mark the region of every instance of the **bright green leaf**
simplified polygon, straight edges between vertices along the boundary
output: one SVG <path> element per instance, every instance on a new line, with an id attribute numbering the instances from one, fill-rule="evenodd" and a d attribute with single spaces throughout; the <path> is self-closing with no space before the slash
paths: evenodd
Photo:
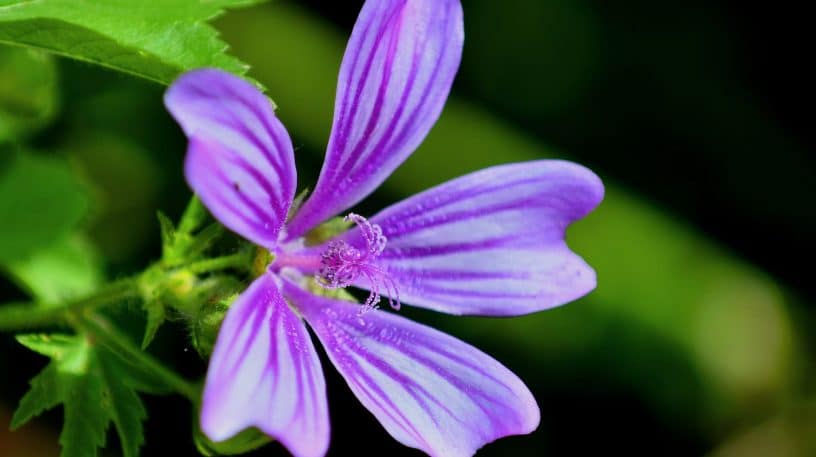
<path id="1" fill-rule="evenodd" d="M 0 265 L 22 259 L 66 236 L 80 221 L 89 206 L 82 185 L 72 173 L 67 163 L 56 159 L 26 154 L 19 154 L 11 160 L 11 164 L 0 171 Z"/>
<path id="2" fill-rule="evenodd" d="M 25 335 L 18 335 L 16 338 L 18 342 L 27 348 L 33 351 L 51 358 L 58 359 L 63 359 L 66 352 L 72 350 L 75 345 L 75 337 L 66 335 L 56 334 L 52 335 L 40 334 L 27 334 Z"/>
<path id="3" fill-rule="evenodd" d="M 0 74 L 0 143 L 18 138 L 25 135 L 46 124 L 56 113 L 58 101 L 56 67 L 51 56 L 36 51 L 6 47 L 0 47 L 0 66 L 3 70 Z"/>
<path id="4" fill-rule="evenodd" d="M 23 398 L 12 420 L 12 428 L 18 428 L 37 415 L 60 404 L 64 405 L 64 424 L 60 439 L 63 457 L 83 457 L 97 455 L 98 449 L 104 447 L 107 430 L 111 423 L 116 427 L 125 457 L 136 457 L 144 440 L 142 423 L 148 417 L 135 388 L 141 385 L 132 372 L 131 367 L 116 354 L 79 336 L 48 335 L 28 335 L 17 338 L 22 344 L 52 358 L 51 363 L 31 381 L 31 389 Z"/>
<path id="5" fill-rule="evenodd" d="M 216 31 L 205 22 L 221 14 L 225 8 L 250 5 L 258 0 L 163 0 L 159 2 L 151 0 L 0 0 L 0 42 L 40 49 L 71 58 L 92 63 L 162 83 L 167 84 L 183 71 L 199 67 L 217 67 L 238 74 L 243 74 L 248 66 L 226 54 L 227 45 L 219 39 Z"/>
<path id="6" fill-rule="evenodd" d="M 91 293 L 101 284 L 103 277 L 100 259 L 95 249 L 87 240 L 80 236 L 69 236 L 42 250 L 37 251 L 30 257 L 9 263 L 6 268 L 15 281 L 41 303 L 57 303 Z"/>

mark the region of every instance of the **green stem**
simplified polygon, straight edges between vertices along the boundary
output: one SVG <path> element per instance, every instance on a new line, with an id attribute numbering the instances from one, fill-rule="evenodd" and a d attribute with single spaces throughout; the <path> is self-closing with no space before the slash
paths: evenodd
<path id="1" fill-rule="evenodd" d="M 152 373 L 158 379 L 173 390 L 189 399 L 193 404 L 197 404 L 199 397 L 198 389 L 194 385 L 163 365 L 149 354 L 141 350 L 115 327 L 108 321 L 98 315 L 90 314 L 83 317 L 77 325 L 89 332 L 116 351 L 128 360 Z"/>
<path id="2" fill-rule="evenodd" d="M 53 323 L 57 323 L 63 316 L 63 310 L 28 304 L 10 304 L 0 307 L 0 330 L 4 331 L 31 328 Z"/>
<path id="3" fill-rule="evenodd" d="M 128 298 L 134 298 L 140 296 L 139 283 L 144 279 L 146 272 L 133 277 L 110 283 L 91 295 L 68 303 L 52 304 L 21 303 L 0 306 L 0 331 L 28 329 L 52 325 L 64 324 L 68 313 L 82 311 L 116 303 Z M 251 260 L 247 252 L 239 252 L 231 255 L 193 262 L 180 268 L 195 274 L 199 274 L 234 268 L 249 269 Z M 170 272 L 162 271 L 161 275 L 166 275 Z M 144 272 L 152 271 L 149 269 Z"/>
<path id="4" fill-rule="evenodd" d="M 108 284 L 92 295 L 64 304 L 13 304 L 0 307 L 0 330 L 5 331 L 31 328 L 52 325 L 64 324 L 69 313 L 83 311 L 138 296 L 137 282 L 130 278 Z"/>
<path id="5" fill-rule="evenodd" d="M 248 252 L 238 252 L 238 253 L 230 255 L 197 261 L 189 264 L 183 268 L 195 274 L 199 274 L 233 268 L 241 268 L 246 269 L 250 267 L 251 259 L 247 253 Z"/>

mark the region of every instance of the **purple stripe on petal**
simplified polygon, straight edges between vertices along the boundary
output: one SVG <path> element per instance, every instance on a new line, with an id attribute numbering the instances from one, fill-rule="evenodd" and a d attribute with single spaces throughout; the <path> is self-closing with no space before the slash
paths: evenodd
<path id="1" fill-rule="evenodd" d="M 388 273 L 395 283 L 403 303 L 455 314 L 498 315 L 518 315 L 537 311 L 566 303 L 584 295 L 595 287 L 595 273 L 583 260 L 569 249 L 564 240 L 565 231 L 570 223 L 583 217 L 599 204 L 603 196 L 603 187 L 598 177 L 584 167 L 564 161 L 537 161 L 494 167 L 470 174 L 431 189 L 390 207 L 371 218 L 370 222 L 380 225 L 388 241 L 376 265 Z M 353 229 L 342 236 L 345 241 L 359 248 L 365 244 L 358 229 Z M 368 286 L 362 278 L 355 284 L 364 288 Z"/>
<path id="2" fill-rule="evenodd" d="M 245 429 L 253 426 L 280 441 L 295 456 L 303 457 L 322 456 L 327 452 L 329 438 L 329 422 L 323 373 L 314 347 L 303 322 L 297 317 L 284 300 L 271 274 L 265 274 L 257 279 L 233 304 L 221 327 L 207 373 L 201 412 L 201 427 L 208 437 L 214 441 L 223 441 Z"/>
<path id="3" fill-rule="evenodd" d="M 210 211 L 221 223 L 254 243 L 270 249 L 276 245 L 279 232 L 285 220 L 295 192 L 296 177 L 292 144 L 287 132 L 275 115 L 267 98 L 246 81 L 219 70 L 205 69 L 187 73 L 178 79 L 166 93 L 165 103 L 188 137 L 189 145 L 185 166 L 186 177 L 190 185 Z"/>
<path id="4" fill-rule="evenodd" d="M 289 238 L 298 237 L 322 221 L 356 204 L 383 182 L 416 148 L 429 132 L 441 112 L 460 62 L 464 37 L 462 11 L 459 0 L 369 0 L 364 5 L 353 31 L 340 69 L 333 126 L 325 160 L 315 191 L 288 225 Z"/>
<path id="5" fill-rule="evenodd" d="M 324 346 L 330 359 L 363 405 L 370 410 L 390 434 L 402 444 L 419 449 L 433 456 L 469 456 L 484 445 L 504 436 L 531 433 L 539 424 L 539 410 L 530 392 L 516 376 L 494 359 L 465 343 L 450 336 L 391 313 L 375 310 L 359 315 L 359 305 L 312 295 L 290 282 L 284 282 L 284 295 L 296 306 L 313 329 Z"/>

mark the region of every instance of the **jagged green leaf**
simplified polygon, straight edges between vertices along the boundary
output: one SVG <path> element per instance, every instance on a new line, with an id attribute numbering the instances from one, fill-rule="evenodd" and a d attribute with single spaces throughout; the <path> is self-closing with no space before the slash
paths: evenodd
<path id="1" fill-rule="evenodd" d="M 52 359 L 48 366 L 30 382 L 31 388 L 23 398 L 12 420 L 12 428 L 18 428 L 37 415 L 60 404 L 64 406 L 64 424 L 60 439 L 63 457 L 84 457 L 98 455 L 98 450 L 105 446 L 107 430 L 111 423 L 115 426 L 122 446 L 122 452 L 125 457 L 136 457 L 144 440 L 142 423 L 148 416 L 136 390 L 142 384 L 138 376 L 134 376 L 130 365 L 124 362 L 120 356 L 82 336 L 48 335 L 25 335 L 17 338 L 22 344 Z"/>
<path id="2" fill-rule="evenodd" d="M 251 5 L 259 0 L 163 0 L 159 2 L 151 0 L 0 0 L 0 42 L 44 50 L 67 57 L 99 65 L 165 84 L 170 83 L 180 72 L 199 67 L 217 67 L 238 74 L 244 74 L 248 66 L 226 53 L 227 45 L 218 38 L 218 32 L 205 22 L 223 13 L 225 8 Z"/>
<path id="3" fill-rule="evenodd" d="M 136 457 L 139 453 L 139 449 L 144 441 L 143 428 L 142 424 L 147 417 L 147 413 L 138 395 L 131 385 L 121 378 L 123 374 L 128 373 L 126 366 L 122 364 L 117 356 L 110 352 L 100 350 L 98 356 L 104 381 L 107 388 L 106 392 L 109 396 L 109 413 L 119 435 L 125 457 Z"/>
<path id="4" fill-rule="evenodd" d="M 59 382 L 59 376 L 56 372 L 56 366 L 50 364 L 41 372 L 30 381 L 30 389 L 21 400 L 19 405 L 12 419 L 10 426 L 12 430 L 16 429 L 28 422 L 29 420 L 58 405 L 62 401 Z"/>

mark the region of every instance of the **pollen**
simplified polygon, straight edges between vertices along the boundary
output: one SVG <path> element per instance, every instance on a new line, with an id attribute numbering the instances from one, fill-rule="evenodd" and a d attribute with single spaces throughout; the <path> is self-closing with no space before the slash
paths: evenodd
<path id="1" fill-rule="evenodd" d="M 387 295 L 390 306 L 397 310 L 401 308 L 396 283 L 386 271 L 376 264 L 376 260 L 384 250 L 387 240 L 379 225 L 370 223 L 367 219 L 351 212 L 344 220 L 354 222 L 358 227 L 366 244 L 365 249 L 359 249 L 342 240 L 336 240 L 329 243 L 327 247 L 321 254 L 321 266 L 316 275 L 317 282 L 323 287 L 329 289 L 346 288 L 361 277 L 368 283 L 370 292 L 361 309 L 360 314 L 377 308 L 381 298 L 381 293 Z"/>

